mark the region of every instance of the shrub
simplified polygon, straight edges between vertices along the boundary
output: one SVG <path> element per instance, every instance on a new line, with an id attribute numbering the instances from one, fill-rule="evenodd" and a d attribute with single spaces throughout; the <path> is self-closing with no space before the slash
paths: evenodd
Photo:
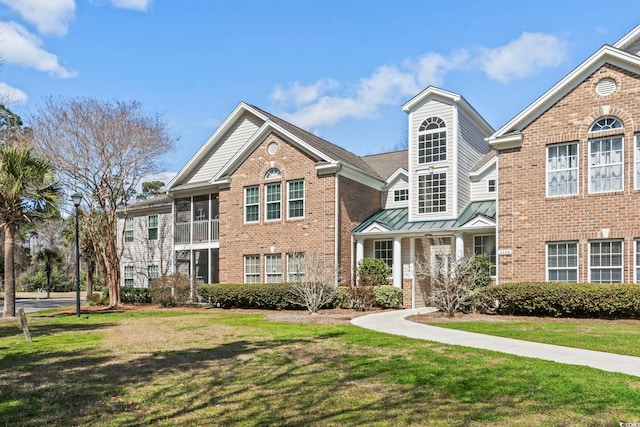
<path id="1" fill-rule="evenodd" d="M 606 318 L 640 318 L 640 286 L 627 284 L 604 284 L 548 283 L 515 283 L 492 286 L 479 290 L 477 297 L 487 301 L 496 301 L 496 313 L 515 315 L 569 317 Z"/>
<path id="2" fill-rule="evenodd" d="M 153 302 L 152 301 L 148 288 L 139 288 L 128 286 L 122 286 L 120 292 L 121 302 L 125 303 L 129 303 L 146 304 Z"/>
<path id="3" fill-rule="evenodd" d="M 208 303 L 216 307 L 225 308 L 241 308 L 274 309 L 279 310 L 301 308 L 296 304 L 292 303 L 291 284 L 285 283 L 275 283 L 273 284 L 218 284 L 202 285 L 198 286 L 197 291 L 201 301 Z"/>
<path id="4" fill-rule="evenodd" d="M 102 294 L 101 293 L 93 292 L 95 293 L 87 294 L 86 299 L 87 305 L 92 306 L 101 305 L 99 306 L 108 305 L 109 301 L 108 298 L 104 298 Z"/>
<path id="5" fill-rule="evenodd" d="M 186 304 L 191 301 L 191 284 L 189 276 L 177 273 L 169 275 L 161 276 L 153 279 L 150 281 L 148 290 L 152 303 L 167 307 Z"/>
<path id="6" fill-rule="evenodd" d="M 364 258 L 359 262 L 357 274 L 358 276 L 358 286 L 376 286 L 387 285 L 389 284 L 388 279 L 391 273 L 391 271 L 386 262 L 380 259 L 370 258 Z"/>
<path id="7" fill-rule="evenodd" d="M 373 287 L 373 291 L 375 298 L 375 306 L 382 308 L 397 308 L 401 306 L 403 301 L 403 294 L 402 289 L 393 286 L 387 285 Z"/>

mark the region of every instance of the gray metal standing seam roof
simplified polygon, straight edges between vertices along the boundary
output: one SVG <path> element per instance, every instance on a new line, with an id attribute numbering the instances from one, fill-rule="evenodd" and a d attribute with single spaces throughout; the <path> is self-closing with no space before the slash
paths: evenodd
<path id="1" fill-rule="evenodd" d="M 484 217 L 495 222 L 496 212 L 496 200 L 485 200 L 483 201 L 474 201 L 469 203 L 456 219 L 417 221 L 409 222 L 408 208 L 400 208 L 380 210 L 353 229 L 352 233 L 361 233 L 373 224 L 377 223 L 394 232 L 408 232 L 415 231 L 419 232 L 428 231 L 442 231 L 461 227 L 476 217 Z"/>

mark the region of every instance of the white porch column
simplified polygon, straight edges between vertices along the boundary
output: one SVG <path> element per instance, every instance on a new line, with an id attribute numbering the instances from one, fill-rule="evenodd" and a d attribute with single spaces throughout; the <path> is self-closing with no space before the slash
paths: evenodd
<path id="1" fill-rule="evenodd" d="M 402 269 L 402 264 L 401 241 L 401 237 L 395 236 L 393 242 L 393 253 L 392 268 L 393 286 L 398 288 L 402 288 L 402 276 L 403 278 Z"/>
<path id="2" fill-rule="evenodd" d="M 463 234 L 461 233 L 456 233 L 455 236 L 455 257 L 456 261 L 460 261 L 464 256 L 464 245 Z"/>
<path id="3" fill-rule="evenodd" d="M 360 238 L 359 237 L 356 241 L 356 260 L 355 258 L 356 264 L 356 272 L 360 262 L 363 260 L 364 256 L 364 240 Z"/>

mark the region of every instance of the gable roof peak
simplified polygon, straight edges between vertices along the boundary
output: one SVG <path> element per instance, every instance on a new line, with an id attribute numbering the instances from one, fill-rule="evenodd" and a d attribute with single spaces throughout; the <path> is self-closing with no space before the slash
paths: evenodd
<path id="1" fill-rule="evenodd" d="M 640 24 L 639 24 L 622 37 L 615 43 L 614 42 L 613 47 L 618 49 L 627 51 L 627 49 L 640 40 Z M 629 52 L 635 54 L 637 52 Z"/>

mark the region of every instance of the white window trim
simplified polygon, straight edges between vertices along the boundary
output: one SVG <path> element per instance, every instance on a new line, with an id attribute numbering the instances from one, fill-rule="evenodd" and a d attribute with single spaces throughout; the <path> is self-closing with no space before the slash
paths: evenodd
<path id="1" fill-rule="evenodd" d="M 401 202 L 408 201 L 409 199 L 409 189 L 407 188 L 402 188 L 398 189 L 394 189 L 393 192 L 393 201 L 398 203 Z"/>
<path id="2" fill-rule="evenodd" d="M 286 261 L 287 273 L 287 282 L 293 282 L 296 280 L 291 278 L 293 273 L 297 278 L 304 278 L 304 272 L 305 252 L 296 252 L 294 253 L 287 253 Z M 290 267 L 290 260 L 301 260 L 301 264 L 297 266 L 303 269 L 300 271 L 291 271 L 289 267 Z"/>
<path id="3" fill-rule="evenodd" d="M 283 196 L 282 187 L 283 187 L 281 182 L 272 182 L 274 183 L 264 184 L 264 222 L 282 222 L 282 210 Z M 267 194 L 269 188 L 275 186 L 279 186 L 280 190 L 280 198 L 278 202 L 269 202 Z M 279 202 L 280 206 L 278 218 L 272 219 L 268 219 L 268 208 L 269 204 L 274 204 Z"/>
<path id="4" fill-rule="evenodd" d="M 549 263 L 549 245 L 568 244 L 576 244 L 576 261 L 577 263 L 575 268 L 576 270 L 576 282 L 567 282 L 570 283 L 580 283 L 580 246 L 578 241 L 566 240 L 568 241 L 550 241 L 545 243 L 545 281 L 550 282 L 549 273 L 550 268 Z M 556 270 L 563 269 L 555 267 Z M 569 268 L 564 268 L 565 270 L 569 270 Z"/>
<path id="5" fill-rule="evenodd" d="M 135 286 L 135 265 L 131 264 L 125 264 L 123 267 L 123 285 L 126 286 Z M 131 271 L 131 277 L 127 277 L 127 271 Z M 127 280 L 131 280 L 132 281 L 131 285 L 127 285 Z"/>
<path id="6" fill-rule="evenodd" d="M 440 162 L 444 162 L 448 160 L 448 148 L 449 135 L 447 123 L 444 119 L 438 116 L 431 116 L 423 120 L 418 127 L 416 134 L 418 136 L 416 137 L 417 163 L 419 165 L 425 165 L 432 164 Z M 421 161 L 420 154 L 420 136 L 438 133 L 445 132 L 444 139 L 444 146 L 445 150 L 443 159 L 428 161 L 425 158 L 425 161 Z M 420 127 L 427 121 L 433 119 L 441 121 L 444 125 L 443 127 L 439 127 L 435 129 L 432 129 L 420 131 Z M 433 157 L 433 154 L 430 156 Z"/>
<path id="7" fill-rule="evenodd" d="M 284 275 L 283 273 L 282 258 L 282 254 L 278 253 L 271 254 L 265 254 L 264 257 L 265 281 L 265 283 L 283 283 L 283 279 Z M 279 264 L 276 264 L 278 270 L 276 273 L 270 272 L 267 270 L 269 266 L 269 258 L 273 258 L 274 260 L 279 259 Z M 280 280 L 275 282 L 270 280 L 270 276 L 279 276 Z"/>
<path id="8" fill-rule="evenodd" d="M 244 279 L 244 284 L 251 284 L 260 283 L 260 256 L 257 254 L 250 254 L 248 255 L 244 255 L 243 257 Z M 250 256 L 252 259 L 256 259 L 258 263 L 258 273 L 247 273 L 247 260 Z M 246 279 L 249 277 L 257 277 L 257 281 L 255 282 L 250 282 Z"/>
<path id="9" fill-rule="evenodd" d="M 243 224 L 254 224 L 259 223 L 260 219 L 260 188 L 257 184 L 253 186 L 249 186 L 244 188 L 243 195 L 243 207 L 244 205 L 243 214 Z M 258 194 L 258 202 L 254 204 L 247 205 L 247 191 L 253 188 L 257 188 Z M 247 221 L 247 206 L 254 206 L 258 205 L 257 219 L 253 221 Z"/>
<path id="10" fill-rule="evenodd" d="M 572 142 L 547 145 L 546 150 L 546 174 L 545 178 L 546 182 L 546 197 L 550 198 L 563 197 L 569 197 L 574 196 L 579 194 L 580 190 L 579 184 L 580 182 L 580 144 L 576 141 Z M 569 146 L 574 144 L 576 147 L 576 167 L 572 168 L 562 169 L 562 171 L 568 171 L 575 170 L 576 174 L 576 192 L 568 194 L 559 194 L 553 195 L 549 194 L 549 174 L 550 172 L 548 163 L 549 161 L 549 152 L 550 148 L 562 146 Z M 558 170 L 554 171 L 557 172 Z"/>
<path id="11" fill-rule="evenodd" d="M 613 242 L 622 242 L 621 251 L 621 263 L 620 268 L 622 273 L 621 276 L 621 280 L 620 284 L 625 282 L 624 272 L 625 274 L 624 265 L 624 256 L 625 252 L 624 243 L 624 239 L 605 239 L 601 240 L 592 240 L 588 241 L 588 281 L 592 283 L 592 277 L 591 254 L 591 243 L 600 242 L 598 243 Z"/>
<path id="12" fill-rule="evenodd" d="M 640 189 L 640 178 L 639 180 L 640 172 L 640 134 L 635 134 L 634 137 L 635 141 L 634 154 L 634 173 L 635 171 L 634 178 L 635 182 L 634 185 L 634 189 Z"/>
<path id="13" fill-rule="evenodd" d="M 431 170 L 422 170 L 417 172 L 416 193 L 417 191 L 416 206 L 416 211 L 418 215 L 422 215 L 441 216 L 447 212 L 448 212 L 450 200 L 449 193 L 450 186 L 449 179 L 449 174 L 447 168 L 438 168 Z M 420 212 L 420 177 L 425 176 L 433 175 L 435 174 L 444 174 L 446 183 L 445 192 L 445 203 L 444 210 L 435 211 L 427 212 Z"/>
<path id="14" fill-rule="evenodd" d="M 634 259 L 634 283 L 640 283 L 640 275 L 638 270 L 640 269 L 640 262 L 638 262 L 638 256 L 639 254 L 638 247 L 640 244 L 640 238 L 636 238 L 635 240 L 634 238 L 634 255 L 633 253 Z"/>
<path id="15" fill-rule="evenodd" d="M 625 172 L 624 171 L 624 147 L 625 143 L 623 135 L 614 135 L 605 137 L 597 138 L 590 138 L 588 141 L 589 146 L 588 147 L 588 186 L 590 194 L 595 194 L 610 193 L 615 192 L 624 191 L 625 180 L 624 179 Z M 619 189 L 602 191 L 594 191 L 592 187 L 591 173 L 593 165 L 591 163 L 591 143 L 608 139 L 616 139 L 621 138 L 621 153 L 622 151 L 621 161 L 617 163 L 610 163 L 605 166 L 612 167 L 617 165 L 621 165 L 621 188 Z M 601 164 L 597 167 L 603 167 Z"/>
<path id="16" fill-rule="evenodd" d="M 305 183 L 304 179 L 295 180 L 287 181 L 287 219 L 299 220 L 303 220 L 306 215 L 306 192 Z M 298 182 L 302 182 L 303 196 L 302 198 L 293 198 L 295 199 L 290 198 L 290 184 Z M 299 201 L 302 200 L 302 212 L 303 212 L 302 216 L 296 216 L 292 217 L 290 211 L 290 202 L 295 201 Z"/>
<path id="17" fill-rule="evenodd" d="M 380 259 L 384 261 L 388 265 L 390 272 L 393 266 L 393 255 L 394 257 L 393 248 L 393 243 L 394 243 L 393 239 L 378 239 L 373 241 L 373 257 L 376 259 Z M 391 257 L 387 262 L 387 259 L 379 258 L 376 255 L 376 244 L 380 242 L 383 242 L 388 245 L 390 244 L 390 248 L 387 248 L 386 251 L 391 253 Z"/>
<path id="18" fill-rule="evenodd" d="M 125 244 L 126 243 L 130 243 L 134 242 L 134 217 L 128 216 L 129 217 L 125 217 L 124 232 L 123 239 Z"/>
<path id="19" fill-rule="evenodd" d="M 158 214 L 152 214 L 147 216 L 147 240 L 151 241 L 155 241 L 160 239 L 159 233 L 160 217 Z M 151 239 L 149 238 L 149 234 L 152 229 L 156 229 L 156 235 L 155 239 Z M 151 227 L 150 221 L 151 222 L 151 217 L 156 217 L 156 225 L 155 227 Z"/>
<path id="20" fill-rule="evenodd" d="M 152 280 L 153 279 L 150 274 L 150 270 L 151 268 L 155 268 L 158 270 L 156 271 L 157 275 L 153 278 L 156 278 L 160 276 L 160 272 L 158 263 L 154 262 L 152 262 L 147 264 L 147 277 L 148 281 Z"/>
<path id="21" fill-rule="evenodd" d="M 495 234 L 476 234 L 474 235 L 473 236 L 473 252 L 475 255 L 476 251 L 476 238 L 479 237 L 483 238 L 486 237 L 493 237 L 494 239 L 494 243 L 495 259 L 493 263 L 494 267 L 492 272 L 491 277 L 496 277 L 497 267 L 498 256 L 497 251 L 498 251 L 497 246 L 497 235 Z M 491 254 L 484 252 L 489 260 L 490 261 Z"/>
<path id="22" fill-rule="evenodd" d="M 497 179 L 493 178 L 494 179 L 488 179 L 487 184 L 487 192 L 490 193 L 496 193 L 497 191 Z"/>

